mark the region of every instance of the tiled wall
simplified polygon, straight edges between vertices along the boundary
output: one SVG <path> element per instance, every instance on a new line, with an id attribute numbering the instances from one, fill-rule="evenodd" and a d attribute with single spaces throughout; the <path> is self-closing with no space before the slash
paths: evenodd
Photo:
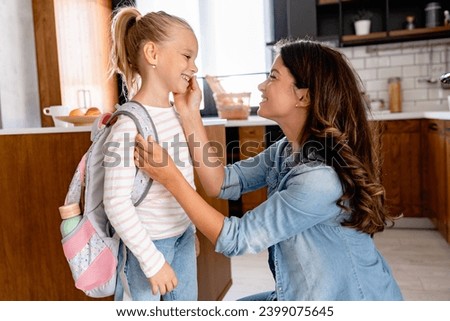
<path id="1" fill-rule="evenodd" d="M 450 89 L 443 89 L 438 79 L 444 72 L 450 72 L 450 38 L 444 39 L 364 46 L 341 48 L 342 52 L 346 55 L 363 81 L 367 93 L 371 99 L 383 99 L 388 109 L 388 77 L 400 77 L 401 81 L 403 101 L 402 110 L 406 112 L 421 111 L 432 111 L 449 110 L 447 98 L 450 93 Z"/>

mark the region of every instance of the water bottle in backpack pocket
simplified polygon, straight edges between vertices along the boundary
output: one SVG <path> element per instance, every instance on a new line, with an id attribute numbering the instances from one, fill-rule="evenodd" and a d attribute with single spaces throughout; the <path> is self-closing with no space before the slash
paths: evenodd
<path id="1" fill-rule="evenodd" d="M 66 205 L 59 207 L 60 214 L 62 221 L 60 228 L 61 234 L 63 238 L 70 234 L 78 225 L 82 218 L 81 211 L 80 207 L 78 203 L 71 203 L 73 204 Z"/>

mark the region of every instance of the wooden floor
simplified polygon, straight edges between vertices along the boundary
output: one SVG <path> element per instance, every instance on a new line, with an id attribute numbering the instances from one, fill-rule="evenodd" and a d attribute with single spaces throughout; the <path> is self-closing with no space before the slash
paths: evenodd
<path id="1" fill-rule="evenodd" d="M 450 300 L 450 246 L 436 230 L 426 221 L 405 221 L 395 228 L 386 230 L 376 235 L 375 240 L 378 248 L 390 265 L 402 291 L 405 300 L 418 301 L 433 301 Z M 231 259 L 233 284 L 223 301 L 232 301 L 255 293 L 272 290 L 275 286 L 267 264 L 267 251 L 256 255 L 247 255 Z"/>

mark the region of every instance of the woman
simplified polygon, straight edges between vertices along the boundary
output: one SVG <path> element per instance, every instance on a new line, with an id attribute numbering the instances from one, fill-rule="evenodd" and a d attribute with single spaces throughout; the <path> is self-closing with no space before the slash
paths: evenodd
<path id="1" fill-rule="evenodd" d="M 215 251 L 232 256 L 269 250 L 269 265 L 275 279 L 275 291 L 246 298 L 257 300 L 402 300 L 402 295 L 389 267 L 374 245 L 372 234 L 382 231 L 387 221 L 393 220 L 384 207 L 385 192 L 379 181 L 379 165 L 358 78 L 340 52 L 313 41 L 281 42 L 268 79 L 258 86 L 263 96 L 257 113 L 261 116 L 276 121 L 285 134 L 284 138 L 253 158 L 223 167 L 207 167 L 203 158 L 208 143 L 198 111 L 194 110 L 200 100 L 195 80 L 186 94 L 175 96 L 186 136 L 190 138 L 191 150 L 201 182 L 208 193 L 225 199 L 237 199 L 244 193 L 267 186 L 269 199 L 240 218 L 223 216 L 211 207 L 189 186 L 162 149 L 150 137 L 147 144 L 142 137 L 137 137 L 138 147 L 135 153 L 135 162 L 173 194 L 196 226 L 215 244 Z"/>

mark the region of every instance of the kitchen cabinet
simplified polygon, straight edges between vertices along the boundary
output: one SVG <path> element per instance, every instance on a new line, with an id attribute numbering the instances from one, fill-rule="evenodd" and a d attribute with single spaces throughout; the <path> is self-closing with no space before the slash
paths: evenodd
<path id="1" fill-rule="evenodd" d="M 200 242 L 200 254 L 197 259 L 197 264 L 198 286 L 199 290 L 198 299 L 201 301 L 208 301 L 221 300 L 225 295 L 232 284 L 231 267 L 231 263 L 230 258 L 215 252 L 215 246 L 199 231 L 196 232 Z M 208 203 L 225 216 L 229 215 L 228 201 L 207 196 L 200 182 L 196 172 L 194 170 L 194 174 L 197 191 Z M 206 126 L 206 132 L 209 140 L 218 143 L 223 146 L 225 145 L 225 128 L 222 126 Z M 224 165 L 226 162 L 226 155 L 221 155 L 220 160 Z"/>
<path id="2" fill-rule="evenodd" d="M 299 1 L 295 0 L 272 0 L 271 4 L 274 33 L 273 31 L 274 40 L 272 44 L 283 38 L 289 37 L 294 38 L 302 38 L 306 36 L 317 37 L 317 29 L 316 0 L 303 0 Z"/>
<path id="3" fill-rule="evenodd" d="M 340 24 L 341 46 L 359 45 L 417 40 L 449 37 L 450 33 L 450 26 L 446 27 L 443 26 L 444 18 L 443 9 L 440 14 L 440 26 L 426 28 L 425 8 L 430 1 L 428 0 L 410 1 L 396 0 L 389 0 L 382 2 L 360 0 L 358 1 L 341 1 Z M 353 25 L 353 16 L 360 10 L 369 10 L 372 14 L 371 23 L 372 21 L 371 33 L 367 35 L 355 35 Z M 407 16 L 414 16 L 414 22 L 415 28 L 411 30 L 407 30 L 405 26 Z M 449 5 L 449 1 L 440 1 L 444 7 Z"/>
<path id="4" fill-rule="evenodd" d="M 111 0 L 92 1 L 88 0 L 33 0 L 33 11 L 39 86 L 40 104 L 41 109 L 52 105 L 65 105 L 72 108 L 96 106 L 106 111 L 111 111 L 118 100 L 118 91 L 116 77 L 109 78 L 109 54 L 111 45 L 109 33 L 112 10 Z M 54 126 L 51 117 L 42 117 L 42 126 Z"/>
<path id="5" fill-rule="evenodd" d="M 0 169 L 0 193 L 2 197 L 2 209 L 0 217 L 0 237 L 2 244 L 0 251 L 0 300 L 13 301 L 23 300 L 27 301 L 48 300 L 54 301 L 92 300 L 75 288 L 70 271 L 62 250 L 59 227 L 61 222 L 58 207 L 63 204 L 67 189 L 79 160 L 90 145 L 90 131 L 80 132 L 50 132 L 4 135 L 0 133 L 0 158 L 2 162 Z M 214 246 L 197 230 L 200 243 L 200 254 L 197 259 L 198 275 L 199 300 L 221 300 L 232 284 L 230 259 L 214 251 Z M 224 215 L 228 215 L 228 201 L 207 197 L 195 176 L 197 190 L 210 204 Z M 209 139 L 225 145 L 225 130 L 223 125 L 205 127 Z M 113 299 L 109 297 L 103 300 Z"/>
<path id="6" fill-rule="evenodd" d="M 421 166 L 422 162 L 421 133 L 421 120 L 394 120 L 392 121 L 383 121 L 377 124 L 381 132 L 381 154 L 382 160 L 381 181 L 386 191 L 386 205 L 391 212 L 395 214 L 402 214 L 406 217 L 420 217 L 423 215 L 421 189 L 422 185 Z"/>
<path id="7" fill-rule="evenodd" d="M 390 211 L 408 217 L 422 217 L 424 214 L 422 210 L 423 205 L 422 190 L 422 147 L 421 119 L 416 120 L 399 120 L 374 122 L 381 132 L 381 144 L 382 166 L 381 181 L 386 190 L 386 205 Z M 248 126 L 250 127 L 227 128 L 228 163 L 254 156 L 283 135 L 278 126 Z M 230 202 L 231 215 L 239 216 L 266 200 L 267 191 L 265 188 L 255 192 L 244 194 L 239 201 Z"/>
<path id="8" fill-rule="evenodd" d="M 264 126 L 252 126 L 248 127 L 239 127 L 239 141 L 240 159 L 244 160 L 255 156 L 264 150 L 266 145 L 265 142 L 265 136 L 266 132 Z M 242 214 L 254 208 L 263 202 L 267 199 L 267 188 L 264 187 L 258 190 L 248 193 L 242 195 L 241 199 L 242 209 Z"/>
<path id="9" fill-rule="evenodd" d="M 227 152 L 227 164 L 232 164 L 240 160 L 247 159 L 256 155 L 265 149 L 266 145 L 265 139 L 266 135 L 266 126 L 245 126 L 241 127 L 228 127 L 226 130 Z M 229 200 L 230 215 L 241 217 L 246 212 L 257 206 L 267 199 L 267 189 L 263 188 L 259 190 L 244 194 L 237 200 Z"/>
<path id="10" fill-rule="evenodd" d="M 442 176 L 444 177 L 446 186 L 446 193 L 445 200 L 446 210 L 447 230 L 447 240 L 449 244 L 450 242 L 450 121 L 445 121 L 445 152 L 446 150 L 445 160 L 446 166 L 445 164 L 446 174 Z"/>
<path id="11" fill-rule="evenodd" d="M 382 163 L 381 172 L 381 181 L 386 191 L 386 207 L 394 214 L 401 214 L 405 217 L 414 218 L 429 218 L 447 241 L 450 243 L 450 121 L 418 118 L 419 119 L 375 120 L 370 122 L 380 134 L 377 142 Z M 241 158 L 250 157 L 256 153 L 255 147 L 260 148 L 262 144 L 248 142 L 264 142 L 266 147 L 283 136 L 279 126 L 252 126 L 247 128 L 243 127 L 227 127 L 228 164 Z M 249 198 L 235 206 L 230 201 L 230 215 L 243 215 L 242 209 L 249 209 L 259 204 L 265 200 L 265 194 L 248 194 Z M 263 134 L 266 139 L 261 139 Z"/>
<path id="12" fill-rule="evenodd" d="M 285 136 L 278 125 L 268 125 L 266 126 L 252 126 L 230 127 L 226 127 L 227 155 L 227 164 L 231 164 L 237 161 L 247 159 L 256 155 L 275 142 Z M 256 207 L 267 199 L 267 188 L 265 187 L 255 191 L 244 194 L 237 200 L 229 200 L 230 215 L 241 217 L 246 212 Z"/>
<path id="13" fill-rule="evenodd" d="M 273 0 L 275 41 L 285 37 L 301 38 L 308 36 L 321 41 L 331 42 L 338 46 L 350 46 L 374 44 L 450 37 L 450 26 L 443 26 L 443 13 L 441 13 L 441 26 L 425 28 L 425 7 L 431 1 L 427 0 L 414 1 L 396 0 L 377 1 L 357 0 Z M 371 33 L 367 35 L 355 35 L 353 23 L 354 17 L 361 9 L 372 12 L 371 23 Z M 415 28 L 409 31 L 405 28 L 406 16 L 415 16 Z M 450 8 L 450 2 L 441 0 L 442 10 Z M 282 21 L 283 17 L 286 22 Z M 297 17 L 305 17 L 300 19 Z"/>
<path id="14" fill-rule="evenodd" d="M 446 141 L 444 125 L 446 121 L 440 120 L 422 120 L 422 126 L 423 148 L 423 173 L 424 183 L 422 189 L 424 201 L 424 216 L 429 217 L 446 240 L 448 236 L 447 201 L 447 164 Z"/>

